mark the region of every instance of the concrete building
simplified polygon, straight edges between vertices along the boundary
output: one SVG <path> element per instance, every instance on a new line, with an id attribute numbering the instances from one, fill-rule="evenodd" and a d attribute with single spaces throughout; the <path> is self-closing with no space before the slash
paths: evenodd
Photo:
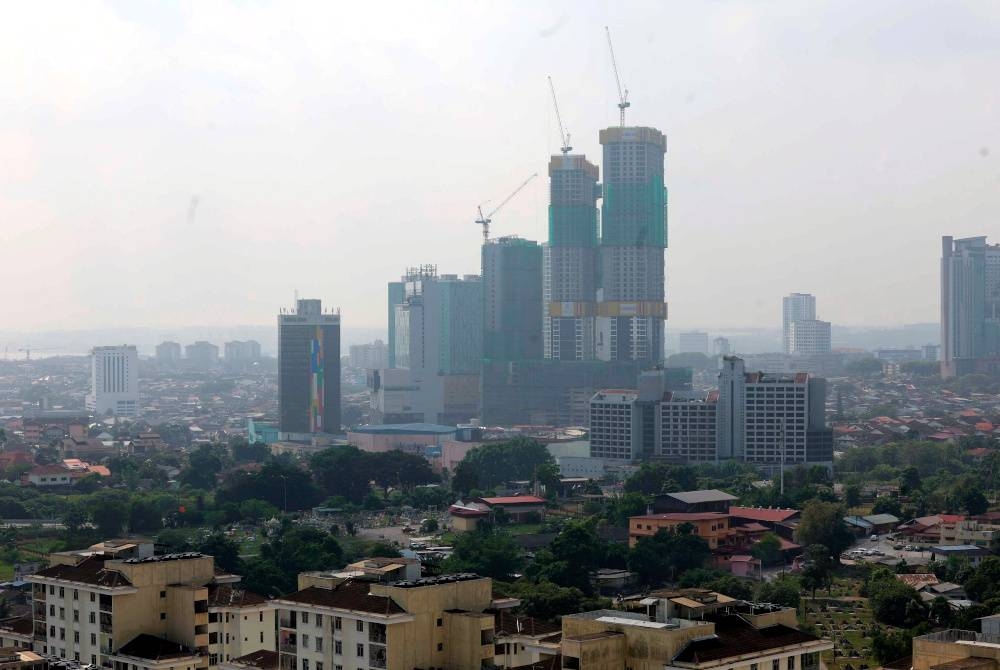
<path id="1" fill-rule="evenodd" d="M 399 365 L 396 359 L 397 353 L 397 345 L 396 341 L 397 329 L 397 325 L 395 319 L 397 306 L 403 303 L 405 299 L 405 277 L 403 281 L 393 282 L 389 282 L 387 288 L 387 366 L 390 370 L 399 367 L 407 367 Z"/>
<path id="2" fill-rule="evenodd" d="M 726 544 L 731 534 L 728 514 L 716 512 L 673 512 L 629 517 L 629 544 L 630 548 L 635 546 L 639 538 L 653 536 L 660 530 L 677 531 L 677 527 L 683 524 L 690 524 L 694 529 L 693 533 L 707 542 L 711 550 Z"/>
<path id="3" fill-rule="evenodd" d="M 482 281 L 479 276 L 438 275 L 436 266 L 425 265 L 408 270 L 402 281 L 404 292 L 403 301 L 395 306 L 392 322 L 393 332 L 390 337 L 395 349 L 392 360 L 396 368 L 408 371 L 394 375 L 374 374 L 370 376 L 372 423 L 391 422 L 397 408 L 406 414 L 406 421 L 444 424 L 465 422 L 479 415 L 480 371 L 482 363 L 483 313 Z M 382 381 L 391 378 L 393 391 Z"/>
<path id="4" fill-rule="evenodd" d="M 694 670 L 728 668 L 735 670 L 821 670 L 820 654 L 833 648 L 832 642 L 798 630 L 794 609 L 762 604 L 750 604 L 707 591 L 686 590 L 676 593 L 653 592 L 643 600 L 645 611 L 602 610 L 562 616 L 561 667 L 579 670 L 682 668 Z"/>
<path id="5" fill-rule="evenodd" d="M 551 157 L 548 170 L 550 181 L 549 238 L 544 250 L 544 356 L 548 358 L 565 361 L 592 360 L 595 356 L 594 340 L 598 237 L 598 213 L 597 206 L 599 169 L 582 155 L 564 154 Z"/>
<path id="6" fill-rule="evenodd" d="M 914 670 L 951 669 L 978 670 L 996 670 L 1000 665 L 1000 625 L 997 614 L 979 619 L 982 632 L 957 629 L 949 629 L 914 637 L 912 641 L 912 659 L 910 667 Z"/>
<path id="7" fill-rule="evenodd" d="M 940 345 L 932 344 L 922 345 L 921 350 L 922 356 L 921 360 L 936 362 L 940 360 Z"/>
<path id="8" fill-rule="evenodd" d="M 483 358 L 490 360 L 509 361 L 543 359 L 542 248 L 535 242 L 511 236 L 488 239 L 482 246 Z"/>
<path id="9" fill-rule="evenodd" d="M 728 338 L 720 336 L 715 338 L 713 341 L 713 355 L 718 356 L 730 356 L 733 352 L 732 345 Z"/>
<path id="10" fill-rule="evenodd" d="M 170 365 L 176 365 L 182 360 L 182 348 L 179 343 L 171 341 L 165 341 L 155 346 L 155 358 L 158 363 Z"/>
<path id="11" fill-rule="evenodd" d="M 658 129 L 641 127 L 613 127 L 600 131 L 604 174 L 600 246 L 598 250 L 598 277 L 595 345 L 597 358 L 606 361 L 642 361 L 656 363 L 663 359 L 664 324 L 666 319 L 664 251 L 667 245 L 667 193 L 664 183 L 664 160 L 667 139 Z"/>
<path id="12" fill-rule="evenodd" d="M 788 327 L 788 338 L 789 354 L 796 356 L 809 356 L 827 354 L 831 353 L 831 322 L 813 319 L 800 319 L 791 322 Z"/>
<path id="13" fill-rule="evenodd" d="M 371 452 L 385 452 L 398 450 L 430 457 L 439 455 L 442 443 L 447 440 L 454 440 L 458 429 L 453 426 L 447 426 L 423 423 L 408 423 L 404 424 L 370 425 L 355 427 L 347 432 L 347 441 L 361 450 Z"/>
<path id="14" fill-rule="evenodd" d="M 336 670 L 346 668 L 405 670 L 412 668 L 441 668 L 445 670 L 463 670 L 480 667 L 494 658 L 494 616 L 485 612 L 492 604 L 492 581 L 468 573 L 390 583 L 381 583 L 359 579 L 317 581 L 300 579 L 300 590 L 277 599 L 280 666 L 283 670 Z"/>
<path id="15" fill-rule="evenodd" d="M 814 295 L 802 293 L 791 293 L 783 298 L 782 302 L 783 350 L 785 354 L 792 354 L 791 325 L 795 321 L 816 319 L 816 301 Z"/>
<path id="16" fill-rule="evenodd" d="M 260 343 L 254 340 L 249 340 L 245 341 L 232 341 L 224 343 L 224 356 L 227 363 L 236 362 L 241 363 L 259 361 L 261 358 L 261 348 Z"/>
<path id="17" fill-rule="evenodd" d="M 53 553 L 48 567 L 27 578 L 32 585 L 35 650 L 108 668 L 124 663 L 148 670 L 166 670 L 167 666 L 178 668 L 210 668 L 222 662 L 260 649 L 274 650 L 274 613 L 264 599 L 238 587 L 239 576 L 217 574 L 212 557 L 194 553 L 152 556 L 151 545 L 143 552 L 144 544 L 107 543 L 86 551 Z M 172 653 L 150 656 L 145 652 L 158 645 L 174 648 Z M 163 664 L 167 657 L 177 662 Z"/>
<path id="18" fill-rule="evenodd" d="M 709 338 L 707 333 L 700 331 L 682 332 L 679 336 L 679 353 L 699 353 L 707 355 L 709 352 Z"/>
<path id="19" fill-rule="evenodd" d="M 349 365 L 354 368 L 369 370 L 376 370 L 389 368 L 389 349 L 385 342 L 381 340 L 375 340 L 374 342 L 358 345 L 351 345 L 349 348 Z"/>
<path id="20" fill-rule="evenodd" d="M 279 428 L 280 432 L 295 439 L 306 439 L 315 434 L 324 433 L 337 434 L 341 431 L 340 336 L 341 320 L 339 312 L 324 312 L 320 299 L 299 299 L 294 310 L 281 312 L 278 316 L 278 368 Z"/>
<path id="21" fill-rule="evenodd" d="M 941 351 L 942 373 L 946 377 L 975 373 L 1000 373 L 1000 245 L 987 244 L 985 236 L 957 239 L 946 235 L 942 240 L 941 283 Z"/>
<path id="22" fill-rule="evenodd" d="M 138 356 L 136 347 L 129 345 L 95 347 L 91 352 L 91 391 L 86 398 L 86 409 L 100 416 L 110 415 L 121 417 L 135 417 L 139 412 L 138 369 Z"/>
<path id="23" fill-rule="evenodd" d="M 702 399 L 689 393 L 668 392 L 662 386 L 643 389 L 641 376 L 639 390 L 622 389 L 601 391 L 591 399 L 591 456 L 596 458 L 636 460 L 654 457 L 692 463 L 731 460 L 746 461 L 773 468 L 796 463 L 832 465 L 832 432 L 825 423 L 826 380 L 803 373 L 790 374 L 747 373 L 740 358 L 725 357 L 719 375 L 719 388 Z M 646 373 L 648 380 L 655 379 L 654 373 Z"/>
<path id="24" fill-rule="evenodd" d="M 185 346 L 185 357 L 188 366 L 201 370 L 207 370 L 215 368 L 218 364 L 219 360 L 219 347 L 207 341 L 196 341 L 195 343 Z"/>

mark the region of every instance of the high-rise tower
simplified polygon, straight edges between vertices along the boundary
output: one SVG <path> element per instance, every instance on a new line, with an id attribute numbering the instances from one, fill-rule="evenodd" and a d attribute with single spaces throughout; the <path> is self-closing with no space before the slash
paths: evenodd
<path id="1" fill-rule="evenodd" d="M 139 397 L 137 376 L 138 370 L 138 362 L 137 347 L 131 345 L 95 347 L 91 353 L 91 392 L 85 399 L 87 410 L 101 416 L 110 414 L 119 417 L 135 417 L 139 411 Z"/>
<path id="2" fill-rule="evenodd" d="M 340 313 L 324 313 L 319 299 L 299 299 L 295 310 L 279 314 L 278 363 L 279 431 L 296 436 L 306 436 L 319 433 L 339 433 L 341 413 L 340 370 Z"/>
<path id="3" fill-rule="evenodd" d="M 816 301 L 814 295 L 803 293 L 792 293 L 782 298 L 783 347 L 784 354 L 792 353 L 793 346 L 791 325 L 797 321 L 816 321 Z"/>
<path id="4" fill-rule="evenodd" d="M 600 141 L 603 147 L 604 184 L 598 269 L 596 317 L 596 356 L 602 360 L 659 362 L 663 357 L 664 324 L 666 317 L 664 252 L 666 245 L 666 190 L 664 184 L 664 158 L 666 150 L 666 137 L 657 129 L 645 127 L 614 127 L 600 131 Z"/>
<path id="5" fill-rule="evenodd" d="M 1000 370 L 1000 245 L 988 245 L 984 236 L 961 239 L 945 236 L 942 240 L 941 285 L 941 350 L 942 372 L 944 376 L 964 375 L 974 372 L 987 373 Z"/>
<path id="6" fill-rule="evenodd" d="M 595 312 L 598 234 L 597 195 L 598 168 L 581 155 L 563 155 L 551 156 L 549 167 L 550 186 L 549 241 L 545 249 L 545 310 L 544 333 L 546 358 L 561 360 L 590 360 L 594 358 L 594 316 Z"/>
<path id="7" fill-rule="evenodd" d="M 539 359 L 543 356 L 542 330 L 542 249 L 536 242 L 510 236 L 486 240 L 482 247 L 483 357 L 490 360 L 509 361 Z"/>

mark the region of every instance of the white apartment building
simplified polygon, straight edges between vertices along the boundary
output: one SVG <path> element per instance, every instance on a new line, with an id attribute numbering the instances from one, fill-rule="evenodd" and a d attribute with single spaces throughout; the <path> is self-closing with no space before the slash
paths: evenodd
<path id="1" fill-rule="evenodd" d="M 795 320 L 789 324 L 789 353 L 793 355 L 804 356 L 827 354 L 831 352 L 831 323 L 826 321 L 811 319 Z"/>
<path id="2" fill-rule="evenodd" d="M 801 320 L 816 320 L 816 301 L 814 295 L 801 293 L 793 293 L 782 298 L 783 351 L 786 355 L 791 353 L 791 332 L 790 327 L 793 322 Z"/>
<path id="3" fill-rule="evenodd" d="M 603 390 L 594 395 L 590 402 L 590 452 L 592 457 L 622 460 L 632 460 L 640 454 L 639 444 L 641 434 L 637 401 L 640 394 L 635 390 Z"/>
<path id="4" fill-rule="evenodd" d="M 139 410 L 138 371 L 138 357 L 136 347 L 131 345 L 95 347 L 91 352 L 91 392 L 86 397 L 86 409 L 98 415 L 112 415 L 120 417 L 135 417 Z"/>
<path id="5" fill-rule="evenodd" d="M 662 457 L 690 462 L 713 462 L 717 460 L 717 418 L 718 392 L 714 391 L 705 399 L 679 393 L 669 393 L 659 405 L 658 419 L 657 454 Z"/>

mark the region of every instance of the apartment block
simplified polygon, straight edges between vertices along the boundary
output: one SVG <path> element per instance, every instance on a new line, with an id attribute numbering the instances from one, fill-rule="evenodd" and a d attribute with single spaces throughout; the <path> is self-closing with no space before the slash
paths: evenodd
<path id="1" fill-rule="evenodd" d="M 706 541 L 711 549 L 715 549 L 726 544 L 732 533 L 729 514 L 714 512 L 676 512 L 672 513 L 651 514 L 629 517 L 629 546 L 634 547 L 640 537 L 651 537 L 661 530 L 676 532 L 679 526 L 686 524 L 692 525 L 694 534 Z"/>
<path id="2" fill-rule="evenodd" d="M 210 668 L 225 660 L 263 649 L 274 649 L 274 613 L 264 599 L 239 587 L 239 576 L 216 573 L 213 557 L 194 552 L 153 556 L 151 544 L 112 543 L 97 545 L 89 550 L 53 553 L 48 567 L 27 578 L 32 584 L 34 649 L 43 653 L 119 670 L 136 670 L 132 666 L 159 670 L 157 656 L 140 663 L 141 654 L 161 651 L 175 661 L 169 668 Z"/>
<path id="3" fill-rule="evenodd" d="M 494 615 L 485 612 L 492 604 L 492 580 L 474 575 L 457 574 L 431 578 L 382 583 L 360 579 L 332 580 L 326 583 L 300 581 L 300 590 L 273 601 L 279 609 L 278 632 L 279 669 L 284 670 L 407 670 L 413 668 L 440 668 L 444 670 L 478 669 L 494 659 Z"/>
<path id="4" fill-rule="evenodd" d="M 794 609 L 747 603 L 709 592 L 682 593 L 654 592 L 641 601 L 643 609 L 635 611 L 601 610 L 564 616 L 562 620 L 562 669 L 567 670 L 604 670 L 608 668 L 631 668 L 635 670 L 658 670 L 665 668 L 756 670 L 821 670 L 820 653 L 834 648 L 832 642 L 797 629 Z"/>

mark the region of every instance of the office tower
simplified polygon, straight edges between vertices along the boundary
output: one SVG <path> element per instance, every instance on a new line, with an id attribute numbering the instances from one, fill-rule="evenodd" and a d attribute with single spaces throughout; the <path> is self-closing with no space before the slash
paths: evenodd
<path id="1" fill-rule="evenodd" d="M 543 357 L 542 319 L 542 248 L 535 242 L 512 237 L 488 239 L 482 247 L 483 345 L 483 358 L 491 360 L 518 360 L 539 359 Z"/>
<path id="2" fill-rule="evenodd" d="M 718 378 L 717 419 L 717 453 L 720 460 L 734 459 L 743 460 L 745 453 L 746 386 L 744 361 L 737 357 L 727 357 L 723 359 Z"/>
<path id="3" fill-rule="evenodd" d="M 387 340 L 387 367 L 391 369 L 399 367 L 408 367 L 405 365 L 399 365 L 396 360 L 397 352 L 397 347 L 396 340 L 398 329 L 396 323 L 396 315 L 397 307 L 404 302 L 405 296 L 405 281 L 399 281 L 397 282 L 389 282 L 387 290 L 388 305 L 387 314 L 388 321 Z"/>
<path id="4" fill-rule="evenodd" d="M 164 341 L 156 346 L 155 351 L 155 357 L 157 362 L 163 364 L 175 364 L 181 361 L 182 355 L 182 348 L 179 343 L 170 341 Z"/>
<path id="5" fill-rule="evenodd" d="M 699 331 L 682 332 L 679 336 L 679 353 L 695 353 L 708 354 L 708 347 L 709 339 L 707 333 Z"/>
<path id="6" fill-rule="evenodd" d="M 833 433 L 825 423 L 826 380 L 803 373 L 784 374 L 746 373 L 743 361 L 735 357 L 725 357 L 719 376 L 719 389 L 704 396 L 678 391 L 648 392 L 640 377 L 638 391 L 626 390 L 599 391 L 591 400 L 591 457 L 633 460 L 653 457 L 692 463 L 711 461 L 734 460 L 751 462 L 774 471 L 782 466 L 802 463 L 832 466 Z"/>
<path id="7" fill-rule="evenodd" d="M 928 344 L 921 347 L 921 360 L 931 362 L 936 362 L 940 360 L 940 345 L 932 344 Z"/>
<path id="8" fill-rule="evenodd" d="M 339 313 L 324 313 L 320 299 L 299 299 L 293 311 L 283 312 L 278 315 L 278 363 L 279 431 L 297 439 L 320 433 L 339 433 L 341 428 L 340 355 L 340 333 L 341 321 Z"/>
<path id="9" fill-rule="evenodd" d="M 139 410 L 138 371 L 138 358 L 136 346 L 129 345 L 121 346 L 105 346 L 95 347 L 91 352 L 91 392 L 86 398 L 86 408 L 97 415 L 113 415 L 119 417 L 135 417 Z"/>
<path id="10" fill-rule="evenodd" d="M 941 350 L 942 374 L 947 377 L 975 373 L 1000 373 L 1000 245 L 987 245 L 985 236 L 957 239 L 946 235 L 942 240 L 941 285 Z"/>
<path id="11" fill-rule="evenodd" d="M 788 343 L 789 349 L 787 353 L 799 356 L 806 356 L 827 354 L 831 353 L 831 322 L 813 319 L 798 319 L 790 322 L 788 326 Z"/>
<path id="12" fill-rule="evenodd" d="M 207 370 L 213 368 L 218 364 L 219 356 L 219 347 L 206 341 L 198 341 L 185 347 L 185 357 L 189 366 L 202 370 Z"/>
<path id="13" fill-rule="evenodd" d="M 611 361 L 630 360 L 656 363 L 662 359 L 664 327 L 666 316 L 664 250 L 666 246 L 666 191 L 664 185 L 665 136 L 657 129 L 638 127 L 614 127 L 600 131 L 603 154 L 604 178 L 600 244 L 599 248 L 596 332 L 596 356 L 601 360 Z"/>
<path id="14" fill-rule="evenodd" d="M 589 163 L 583 155 L 559 155 L 550 157 L 549 169 L 550 185 L 549 240 L 545 248 L 545 319 L 544 323 L 545 357 L 560 360 L 590 360 L 594 358 L 594 316 L 595 312 L 598 238 L 597 182 L 599 173 L 597 166 Z"/>
<path id="15" fill-rule="evenodd" d="M 224 343 L 224 356 L 227 362 L 251 362 L 260 360 L 261 356 L 261 348 L 259 342 L 252 340 L 246 341 L 232 341 Z"/>
<path id="16" fill-rule="evenodd" d="M 379 373 L 371 376 L 373 422 L 395 422 L 395 407 L 405 411 L 406 419 L 452 425 L 479 416 L 480 370 L 482 362 L 483 310 L 482 280 L 478 275 L 438 275 L 436 265 L 424 265 L 409 269 L 400 283 L 403 287 L 402 302 L 394 306 L 390 339 L 394 344 L 394 365 L 408 372 L 390 375 Z"/>
<path id="17" fill-rule="evenodd" d="M 816 306 L 815 297 L 810 294 L 798 293 L 792 293 L 782 299 L 783 351 L 786 355 L 791 353 L 791 325 L 794 321 L 803 320 L 816 320 Z"/>
<path id="18" fill-rule="evenodd" d="M 718 356 L 728 356 L 732 354 L 732 348 L 730 340 L 728 338 L 719 336 L 713 340 L 713 355 Z"/>
<path id="19" fill-rule="evenodd" d="M 385 342 L 381 340 L 376 340 L 375 342 L 358 345 L 351 345 L 349 348 L 349 363 L 352 368 L 371 370 L 384 369 L 388 367 L 388 348 Z"/>

